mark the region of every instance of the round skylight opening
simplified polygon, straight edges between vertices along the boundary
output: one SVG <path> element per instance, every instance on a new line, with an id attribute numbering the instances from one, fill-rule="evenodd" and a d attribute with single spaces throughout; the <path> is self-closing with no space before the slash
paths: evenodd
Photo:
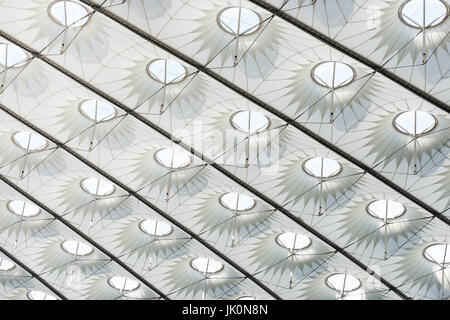
<path id="1" fill-rule="evenodd" d="M 186 167 L 191 164 L 191 156 L 185 152 L 181 151 L 171 148 L 166 148 L 156 151 L 154 154 L 155 161 L 162 166 L 171 169 L 181 169 Z"/>
<path id="2" fill-rule="evenodd" d="M 37 290 L 32 290 L 28 292 L 27 295 L 30 300 L 57 300 L 57 298 L 45 292 Z"/>
<path id="3" fill-rule="evenodd" d="M 12 200 L 7 203 L 7 207 L 9 211 L 18 216 L 25 217 L 30 217 L 37 216 L 41 212 L 39 207 L 33 204 L 20 200 Z"/>
<path id="4" fill-rule="evenodd" d="M 352 275 L 344 273 L 336 273 L 327 277 L 325 281 L 326 285 L 330 288 L 342 294 L 343 293 L 354 291 L 360 288 L 362 284 L 360 280 L 356 277 Z"/>
<path id="5" fill-rule="evenodd" d="M 41 136 L 31 132 L 27 131 L 17 131 L 19 132 L 15 132 L 12 136 L 12 140 L 16 145 L 22 149 L 28 151 L 26 152 L 40 151 L 44 149 L 48 146 L 48 143 L 46 139 Z"/>
<path id="6" fill-rule="evenodd" d="M 183 65 L 176 61 L 168 59 L 156 59 L 147 64 L 147 73 L 153 80 L 157 81 L 166 85 L 175 84 L 180 82 L 184 80 L 187 76 L 187 69 Z"/>
<path id="7" fill-rule="evenodd" d="M 92 195 L 99 196 L 107 196 L 111 194 L 115 191 L 115 186 L 111 183 L 108 181 L 101 179 L 91 177 L 93 178 L 86 178 L 82 180 L 80 184 L 82 189 L 86 192 Z"/>
<path id="8" fill-rule="evenodd" d="M 417 111 L 407 111 L 399 113 L 394 119 L 393 122 L 394 128 L 401 132 L 401 133 L 413 136 L 422 135 L 431 131 L 435 128 L 437 124 L 437 120 L 435 116 L 430 113 L 423 111 L 415 110 Z"/>
<path id="9" fill-rule="evenodd" d="M 74 240 L 67 240 L 61 243 L 61 248 L 66 252 L 75 256 L 85 256 L 90 254 L 94 251 L 92 247 L 90 245 Z"/>
<path id="10" fill-rule="evenodd" d="M 275 240 L 278 245 L 282 247 L 290 250 L 293 251 L 301 250 L 306 248 L 310 246 L 312 242 L 310 238 L 304 235 L 298 233 L 290 232 L 286 232 L 280 234 L 276 236 Z"/>
<path id="11" fill-rule="evenodd" d="M 235 113 L 230 117 L 230 122 L 234 129 L 241 131 L 248 134 L 253 134 L 261 132 L 269 128 L 271 123 L 268 117 L 261 113 L 255 111 L 243 110 Z"/>
<path id="12" fill-rule="evenodd" d="M 250 35 L 258 31 L 262 24 L 262 19 L 260 15 L 253 10 L 241 7 L 228 7 L 220 11 L 217 17 L 218 25 L 226 32 L 233 35 L 245 36 Z"/>
<path id="13" fill-rule="evenodd" d="M 79 110 L 82 115 L 86 118 L 92 121 L 97 123 L 106 121 L 114 119 L 118 114 L 117 110 L 113 105 L 109 103 L 104 101 L 100 101 L 91 99 L 92 100 L 85 100 L 79 104 Z"/>
<path id="14" fill-rule="evenodd" d="M 224 194 L 219 197 L 219 203 L 225 208 L 236 212 L 240 212 L 249 210 L 255 207 L 256 203 L 256 201 L 252 198 L 244 194 L 242 194 L 234 192 L 230 192 Z"/>
<path id="15" fill-rule="evenodd" d="M 14 44 L 8 43 L 0 43 L 0 64 L 2 67 L 13 68 L 18 68 L 23 66 L 27 63 L 28 55 L 23 49 Z"/>
<path id="16" fill-rule="evenodd" d="M 336 89 L 347 85 L 354 81 L 356 77 L 356 73 L 354 69 L 349 65 L 341 62 L 333 61 L 326 61 L 318 64 L 312 69 L 311 74 L 312 79 L 319 85 L 331 89 Z"/>
<path id="17" fill-rule="evenodd" d="M 399 16 L 402 22 L 411 27 L 420 29 L 424 28 L 431 28 L 436 26 L 443 22 L 447 17 L 449 13 L 449 8 L 448 4 L 444 1 L 440 0 L 409 0 L 404 2 L 403 2 L 399 9 Z"/>
<path id="18" fill-rule="evenodd" d="M 0 271 L 8 271 L 14 268 L 15 266 L 16 265 L 12 262 L 8 260 L 1 257 L 0 258 Z"/>
<path id="19" fill-rule="evenodd" d="M 139 286 L 139 282 L 135 280 L 120 276 L 113 276 L 108 279 L 108 284 L 112 287 L 121 291 L 132 291 L 138 288 Z"/>
<path id="20" fill-rule="evenodd" d="M 320 179 L 324 179 L 333 177 L 339 174 L 342 170 L 342 165 L 338 161 L 331 159 L 323 157 L 316 157 L 306 160 L 303 164 L 303 168 L 305 172 L 309 175 Z"/>
<path id="21" fill-rule="evenodd" d="M 139 225 L 140 230 L 149 235 L 154 236 L 160 237 L 168 235 L 173 231 L 173 229 L 171 225 L 163 221 L 156 220 L 152 219 L 147 219 L 140 222 Z"/>
<path id="22" fill-rule="evenodd" d="M 423 250 L 423 254 L 425 258 L 426 259 L 431 262 L 441 265 L 446 266 L 450 264 L 450 246 L 446 243 L 436 243 L 428 246 Z"/>
<path id="23" fill-rule="evenodd" d="M 213 274 L 219 272 L 224 268 L 223 264 L 215 260 L 207 258 L 201 257 L 200 257 L 192 260 L 191 260 L 190 264 L 193 269 L 201 273 L 205 274 Z"/>
<path id="24" fill-rule="evenodd" d="M 382 220 L 391 220 L 397 218 L 401 216 L 406 212 L 406 208 L 400 203 L 392 200 L 380 199 L 381 200 L 376 200 L 369 203 L 366 210 L 369 214 L 375 218 Z"/>
<path id="25" fill-rule="evenodd" d="M 76 2 L 67 0 L 59 0 L 51 3 L 48 8 L 48 13 L 51 19 L 58 24 L 65 27 L 72 28 L 81 27 L 87 23 L 89 17 L 88 15 L 89 13 L 86 7 Z"/>

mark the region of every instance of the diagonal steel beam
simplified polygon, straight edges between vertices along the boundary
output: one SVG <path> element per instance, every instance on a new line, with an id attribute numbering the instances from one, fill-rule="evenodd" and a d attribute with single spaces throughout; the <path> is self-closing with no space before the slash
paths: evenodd
<path id="1" fill-rule="evenodd" d="M 56 295 L 62 299 L 63 300 L 68 300 L 68 298 L 56 289 L 39 275 L 29 268 L 17 258 L 1 246 L 0 247 L 0 252 L 1 252 L 16 264 L 19 266 L 41 283 Z"/>
<path id="2" fill-rule="evenodd" d="M 277 300 L 282 300 L 279 296 L 258 280 L 251 274 L 242 268 L 229 258 L 182 224 L 150 202 L 145 198 L 109 174 L 86 159 L 66 145 L 44 131 L 34 125 L 2 104 L 0 104 L 0 109 L 24 124 L 50 141 L 76 158 L 84 164 L 88 166 L 124 190 L 129 194 L 140 201 L 166 219 L 188 234 L 207 248 L 256 284 Z M 24 191 L 10 181 L 1 174 L 0 179 L 45 210 L 68 227 L 108 256 L 112 260 L 119 264 L 134 276 L 148 286 L 162 297 L 169 300 L 167 296 L 127 266 L 121 261 L 100 245 L 91 238 L 87 236 L 76 228 L 69 222 L 41 202 Z"/>
<path id="3" fill-rule="evenodd" d="M 19 187 L 8 179 L 4 175 L 0 174 L 0 180 L 1 180 L 25 197 L 46 211 L 56 219 L 62 223 L 82 238 L 107 256 L 108 256 L 110 260 L 115 262 L 136 278 L 147 286 L 164 299 L 170 300 L 166 295 L 150 283 L 107 250 L 105 248 L 76 228 L 69 222 L 37 199 Z M 60 148 L 63 144 L 54 139 L 54 138 L 41 130 L 0 103 L 0 109 L 14 118 L 40 134 L 57 145 Z M 22 264 L 21 266 L 42 282 L 40 277 L 27 268 Z M 0 251 L 4 252 L 4 250 L 0 246 Z"/>
<path id="4" fill-rule="evenodd" d="M 327 36 L 295 18 L 282 10 L 273 5 L 261 0 L 247 0 L 253 3 L 268 11 L 274 15 L 291 24 L 313 37 L 352 58 L 381 74 L 420 97 L 426 101 L 447 112 L 450 112 L 450 106 L 428 93 L 400 77 L 394 73 L 356 52 L 344 46 L 337 41 Z"/>
<path id="5" fill-rule="evenodd" d="M 35 57 L 50 65 L 57 70 L 91 91 L 125 111 L 162 135 L 173 142 L 179 145 L 194 155 L 204 160 L 214 168 L 225 175 L 238 184 L 269 204 L 326 243 L 364 270 L 371 274 L 375 274 L 371 269 L 342 248 L 294 215 L 288 210 L 231 173 L 222 167 L 173 136 L 138 113 L 77 76 L 65 69 L 46 57 L 35 51 L 34 51 L 12 37 L 0 31 L 0 35 L 19 46 L 23 49 L 28 51 Z M 59 146 L 99 173 L 118 185 L 132 195 L 167 219 L 201 243 L 244 274 L 277 299 L 282 299 L 252 276 L 214 248 L 196 234 L 192 232 L 183 225 L 161 210 L 146 199 L 125 185 L 103 170 L 94 165 L 77 153 L 63 144 L 59 143 L 55 138 L 47 134 L 29 122 L 5 107 L 4 111 L 31 127 L 31 128 Z M 405 294 L 389 282 L 380 276 L 376 275 L 381 282 L 398 295 L 404 299 L 410 299 Z"/>
<path id="6" fill-rule="evenodd" d="M 150 35 L 118 16 L 112 13 L 106 9 L 88 0 L 79 0 L 89 6 L 94 10 L 101 13 L 123 26 L 137 35 L 184 61 L 227 87 L 242 96 L 269 112 L 273 114 L 284 121 L 312 138 L 322 145 L 334 152 L 371 175 L 389 187 L 432 214 L 445 223 L 450 226 L 450 220 L 440 212 L 424 202 L 384 176 L 375 170 L 333 144 L 311 130 L 279 111 L 275 108 L 259 99 L 216 73 L 215 72 L 175 49 L 169 46 L 155 37 Z M 139 119 L 146 119 L 139 115 Z M 56 65 L 52 61 L 47 62 Z M 147 119 L 145 123 L 150 123 Z M 137 112 L 134 112 L 135 117 Z"/>

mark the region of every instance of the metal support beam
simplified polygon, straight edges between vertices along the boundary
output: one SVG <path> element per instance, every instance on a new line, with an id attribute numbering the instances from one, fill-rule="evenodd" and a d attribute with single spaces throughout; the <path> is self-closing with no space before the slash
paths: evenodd
<path id="1" fill-rule="evenodd" d="M 27 272 L 33 277 L 40 282 L 52 292 L 63 300 L 68 300 L 68 298 L 62 294 L 62 293 L 57 290 L 39 275 L 29 268 L 17 258 L 1 246 L 0 247 L 0 252 L 1 252 L 16 264 L 26 271 Z"/>
<path id="2" fill-rule="evenodd" d="M 170 300 L 167 296 L 158 289 L 151 284 L 140 275 L 133 270 L 120 260 L 92 239 L 76 228 L 69 222 L 60 216 L 47 206 L 43 203 L 19 187 L 3 175 L 0 174 L 0 179 L 19 193 L 38 206 L 43 209 L 78 235 L 97 249 L 103 253 L 107 256 L 113 261 L 119 265 L 132 275 L 151 289 L 156 293 L 166 300 Z M 0 105 L 0 109 L 5 111 L 6 106 Z M 30 128 L 34 130 L 34 126 Z M 24 122 L 25 126 L 28 124 Z M 42 131 L 35 131 L 41 133 L 41 132 Z"/>
<path id="3" fill-rule="evenodd" d="M 364 270 L 373 275 L 372 270 L 342 248 L 294 215 L 289 211 L 274 201 L 214 162 L 184 143 L 150 121 L 135 111 L 73 74 L 39 53 L 34 51 L 10 36 L 0 31 L 0 35 L 31 53 L 35 57 L 40 59 L 54 68 L 101 97 L 115 105 L 153 129 L 173 142 L 199 158 L 203 159 L 214 168 L 228 177 L 235 182 L 248 190 L 290 218 L 298 224 L 332 247 Z M 276 299 L 282 299 L 278 295 L 273 292 L 258 280 L 212 246 L 206 241 L 177 221 L 143 197 L 100 168 L 90 162 L 74 151 L 57 140 L 7 108 L 4 105 L 1 109 L 25 124 L 75 157 L 85 164 L 98 172 L 105 177 L 110 180 L 168 220 L 195 239 L 238 270 L 247 277 L 257 284 Z M 404 299 L 410 299 L 406 295 L 379 275 L 375 275 L 379 280 L 391 290 Z"/>
<path id="4" fill-rule="evenodd" d="M 400 194 L 432 214 L 445 223 L 450 226 L 450 220 L 440 212 L 413 195 L 390 180 L 375 170 L 339 148 L 332 143 L 296 121 L 282 113 L 275 108 L 266 103 L 219 75 L 215 72 L 169 46 L 160 40 L 148 34 L 136 27 L 132 25 L 123 19 L 104 8 L 87 0 L 79 0 L 91 7 L 96 11 L 101 13 L 123 26 L 137 35 L 166 51 L 196 68 L 240 95 L 281 119 L 290 125 L 294 127 L 312 138 L 322 145 L 331 150 L 353 164 L 357 166 Z M 133 111 L 133 115 L 149 124 L 150 122 L 142 116 L 136 116 L 137 113 Z M 152 123 L 152 127 L 161 132 L 163 131 Z M 45 61 L 49 61 L 53 65 L 57 65 L 45 57 Z"/>
<path id="5" fill-rule="evenodd" d="M 279 296 L 263 284 L 253 276 L 207 242 L 168 214 L 129 187 L 118 180 L 102 169 L 98 167 L 70 148 L 49 134 L 34 125 L 2 104 L 0 104 L 0 109 L 24 124 L 50 141 L 76 158 L 84 164 L 88 166 L 124 190 L 129 194 L 140 201 L 166 219 L 188 234 L 193 238 L 236 269 L 259 286 L 274 298 L 281 300 Z M 74 227 L 67 221 L 42 203 L 15 185 L 2 175 L 0 175 L 0 179 L 4 181 L 42 208 L 82 237 L 123 267 L 141 281 L 147 285 L 153 290 L 166 299 L 170 299 L 166 295 L 149 283 L 138 274 L 129 268 L 117 258 L 93 240 Z"/>
<path id="6" fill-rule="evenodd" d="M 74 232 L 99 250 L 120 266 L 163 298 L 167 300 L 170 300 L 165 294 L 151 284 L 141 276 L 112 254 L 102 246 L 76 228 L 69 222 L 37 199 L 19 187 L 8 179 L 4 175 L 0 174 L 0 180 L 1 180 L 25 197 L 43 209 Z M 67 151 L 69 148 L 52 137 L 23 118 L 12 111 L 2 104 L 0 104 L 0 109 L 14 118 L 40 134 L 50 141 L 54 143 L 59 147 Z M 28 268 L 27 271 L 37 278 L 41 279 L 31 271 Z M 77 159 L 82 156 L 77 155 Z M 0 246 L 0 251 L 4 251 L 1 248 Z M 27 268 L 21 265 L 25 269 Z"/>

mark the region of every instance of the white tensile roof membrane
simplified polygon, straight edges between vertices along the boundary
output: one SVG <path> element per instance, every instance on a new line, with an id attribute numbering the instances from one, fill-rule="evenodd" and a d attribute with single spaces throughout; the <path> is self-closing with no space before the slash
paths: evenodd
<path id="1" fill-rule="evenodd" d="M 274 1 L 252 0 L 55 0 L 0 1 L 0 294 L 0 299 L 338 299 L 448 299 L 450 294 L 449 147 L 450 120 L 449 5 L 448 0 L 278 0 Z"/>

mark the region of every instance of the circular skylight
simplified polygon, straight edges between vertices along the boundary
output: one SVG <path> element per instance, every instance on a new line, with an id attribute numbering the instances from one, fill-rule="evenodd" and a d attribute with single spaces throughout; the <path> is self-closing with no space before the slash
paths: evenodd
<path id="1" fill-rule="evenodd" d="M 7 43 L 0 43 L 0 65 L 4 67 L 13 68 L 18 68 L 23 66 L 27 63 L 28 56 L 26 52 L 15 44 Z"/>
<path id="2" fill-rule="evenodd" d="M 40 212 L 40 208 L 37 206 L 27 202 L 20 200 L 12 200 L 7 203 L 7 207 L 13 214 L 24 217 L 30 217 L 37 216 Z"/>
<path id="3" fill-rule="evenodd" d="M 325 281 L 327 286 L 334 290 L 344 294 L 349 292 L 354 291 L 360 288 L 362 284 L 360 280 L 356 277 L 352 275 L 343 273 L 337 273 L 331 275 L 327 277 Z"/>
<path id="4" fill-rule="evenodd" d="M 336 89 L 344 86 L 349 84 L 354 80 L 356 76 L 356 72 L 350 65 L 343 63 L 335 61 L 326 61 L 318 64 L 312 69 L 311 74 L 313 80 L 318 84 L 324 87 L 331 89 Z"/>
<path id="5" fill-rule="evenodd" d="M 137 289 L 139 286 L 139 282 L 135 280 L 124 277 L 118 276 L 113 276 L 108 279 L 108 284 L 112 287 L 122 291 L 131 291 Z"/>
<path id="6" fill-rule="evenodd" d="M 258 112 L 253 111 L 243 110 L 244 111 L 239 111 L 233 114 L 230 119 L 231 125 L 236 129 L 246 133 L 251 134 L 258 133 L 265 130 L 269 128 L 270 124 L 270 120 L 263 114 Z"/>
<path id="7" fill-rule="evenodd" d="M 112 194 L 115 190 L 115 186 L 111 183 L 108 181 L 102 179 L 96 178 L 86 178 L 81 181 L 81 188 L 86 192 L 93 195 L 98 196 L 106 196 Z"/>
<path id="8" fill-rule="evenodd" d="M 286 232 L 280 234 L 276 236 L 275 240 L 277 244 L 284 248 L 288 249 L 292 251 L 305 249 L 306 248 L 310 246 L 312 242 L 310 238 L 304 235 L 298 233 L 290 232 Z"/>
<path id="9" fill-rule="evenodd" d="M 215 260 L 207 258 L 201 257 L 202 258 L 197 258 L 193 259 L 190 263 L 192 268 L 197 271 L 202 273 L 211 274 L 216 273 L 220 271 L 224 268 L 223 264 Z"/>
<path id="10" fill-rule="evenodd" d="M 159 237 L 169 235 L 173 230 L 172 226 L 165 222 L 151 219 L 147 219 L 139 223 L 139 228 L 144 232 L 150 235 Z"/>
<path id="11" fill-rule="evenodd" d="M 45 149 L 48 145 L 48 144 L 47 140 L 42 137 L 41 136 L 31 132 L 25 131 L 17 131 L 19 132 L 15 132 L 12 136 L 12 140 L 16 145 L 25 150 L 29 152 L 30 151 L 39 151 Z"/>
<path id="12" fill-rule="evenodd" d="M 450 264 L 450 248 L 448 244 L 446 243 L 436 243 L 428 246 L 423 250 L 423 254 L 426 259 L 432 262 L 437 264 L 446 266 Z"/>
<path id="13" fill-rule="evenodd" d="M 81 102 L 79 106 L 79 110 L 82 115 L 88 119 L 97 123 L 110 120 L 117 116 L 117 109 L 113 105 L 109 103 L 104 101 L 92 100 L 86 100 Z"/>
<path id="14" fill-rule="evenodd" d="M 331 159 L 323 157 L 315 157 L 307 160 L 303 163 L 304 170 L 307 174 L 317 178 L 322 179 L 333 177 L 339 174 L 342 170 L 342 166 L 338 161 Z"/>
<path id="15" fill-rule="evenodd" d="M 393 124 L 396 129 L 404 134 L 415 136 L 420 135 L 427 133 L 431 131 L 436 127 L 437 123 L 437 119 L 431 114 L 426 111 L 407 111 L 399 113 L 394 119 Z"/>
<path id="16" fill-rule="evenodd" d="M 27 295 L 30 300 L 57 300 L 57 298 L 53 296 L 42 291 L 36 290 L 32 290 L 28 292 Z"/>
<path id="17" fill-rule="evenodd" d="M 229 7 L 220 11 L 217 18 L 219 26 L 226 32 L 235 35 L 244 36 L 252 34 L 256 32 L 261 26 L 262 20 L 259 14 L 254 11 L 250 9 L 239 7 Z"/>
<path id="18" fill-rule="evenodd" d="M 92 247 L 90 245 L 74 240 L 67 240 L 61 243 L 61 245 L 62 249 L 67 252 L 73 255 L 80 256 L 85 256 L 90 254 L 94 251 Z"/>
<path id="19" fill-rule="evenodd" d="M 391 220 L 399 217 L 405 213 L 406 209 L 401 203 L 395 201 L 382 199 L 380 200 L 372 201 L 367 207 L 367 212 L 372 216 L 378 219 L 383 220 L 388 219 L 386 220 Z"/>
<path id="20" fill-rule="evenodd" d="M 167 85 L 172 84 L 178 83 L 182 81 L 186 78 L 187 74 L 187 69 L 183 65 L 176 61 L 167 59 L 156 59 L 147 64 L 147 72 L 151 78 L 159 82 Z"/>
<path id="21" fill-rule="evenodd" d="M 154 153 L 154 157 L 157 163 L 164 167 L 171 169 L 179 169 L 184 168 L 191 164 L 191 159 L 190 155 L 185 152 L 170 148 L 165 148 L 159 150 Z"/>
<path id="22" fill-rule="evenodd" d="M 7 271 L 13 269 L 15 266 L 16 265 L 12 262 L 1 257 L 0 258 L 0 271 Z"/>
<path id="23" fill-rule="evenodd" d="M 51 2 L 48 8 L 48 13 L 51 19 L 61 26 L 68 27 L 80 27 L 86 24 L 88 20 L 88 11 L 86 7 L 74 1 L 62 0 Z"/>
<path id="24" fill-rule="evenodd" d="M 416 28 L 430 28 L 438 25 L 442 22 L 447 18 L 449 12 L 449 8 L 446 2 L 439 0 L 409 0 L 404 2 L 401 6 L 399 10 L 399 15 L 402 22 L 411 27 Z"/>
<path id="25" fill-rule="evenodd" d="M 240 194 L 235 192 L 231 192 L 223 194 L 219 198 L 219 202 L 221 205 L 227 209 L 238 212 L 241 211 L 246 211 L 251 209 L 255 207 L 256 203 L 256 201 L 252 198 L 244 194 Z"/>

